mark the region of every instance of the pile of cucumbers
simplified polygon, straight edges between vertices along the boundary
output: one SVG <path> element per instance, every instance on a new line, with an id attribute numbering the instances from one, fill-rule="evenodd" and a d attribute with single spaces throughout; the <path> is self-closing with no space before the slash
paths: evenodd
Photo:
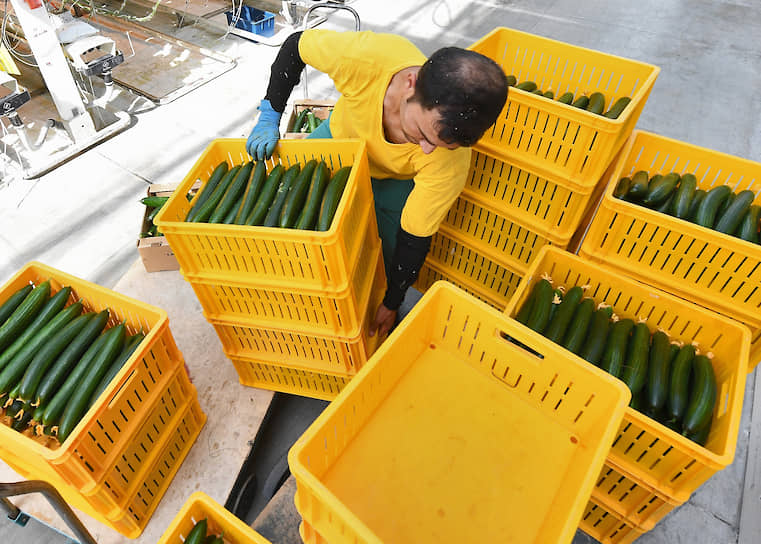
<path id="1" fill-rule="evenodd" d="M 341 167 L 332 175 L 325 162 L 312 159 L 303 164 L 294 164 L 289 167 L 277 163 L 268 173 L 264 161 L 242 163 L 229 169 L 227 162 L 222 162 L 215 168 L 186 217 L 185 222 L 198 222 L 273 227 L 323 231 L 329 230 L 351 171 L 351 166 Z"/>
<path id="2" fill-rule="evenodd" d="M 4 412 L 3 421 L 19 432 L 29 431 L 30 435 L 54 437 L 59 443 L 63 443 L 85 414 L 138 347 L 146 336 L 141 332 L 129 337 L 124 323 L 108 328 L 109 310 L 83 313 L 84 307 L 82 300 L 67 304 L 72 292 L 71 286 L 65 286 L 55 293 L 51 293 L 51 281 L 47 280 L 35 285 L 27 285 L 15 292 L 6 300 L 0 301 L 0 404 Z"/>
<path id="3" fill-rule="evenodd" d="M 617 119 L 631 101 L 631 97 L 622 97 L 615 101 L 606 112 L 605 110 L 606 98 L 601 92 L 594 92 L 587 96 L 583 94 L 575 98 L 573 92 L 565 92 L 557 98 L 557 101 L 611 119 Z M 549 90 L 543 92 L 534 81 L 523 81 L 519 83 L 514 75 L 508 75 L 508 82 L 509 86 L 547 98 L 551 100 L 555 98 L 553 91 Z"/>
<path id="4" fill-rule="evenodd" d="M 163 236 L 154 223 L 153 220 L 157 214 L 170 198 L 168 197 L 149 196 L 141 199 L 140 202 L 146 206 L 150 210 L 146 218 L 148 230 L 141 232 L 140 236 L 141 238 L 148 237 Z"/>
<path id="5" fill-rule="evenodd" d="M 644 322 L 635 322 L 628 318 L 619 319 L 608 305 L 596 305 L 592 298 L 584 297 L 584 287 L 572 286 L 566 291 L 562 288 L 553 288 L 551 278 L 543 277 L 534 286 L 526 301 L 516 315 L 516 320 L 621 380 L 628 386 L 632 394 L 632 407 L 701 445 L 707 440 L 717 395 L 717 384 L 711 359 L 713 354 L 700 354 L 695 345 L 672 342 L 666 333 L 660 330 L 653 333 Z"/>
<path id="6" fill-rule="evenodd" d="M 322 120 L 314 115 L 313 111 L 308 107 L 303 108 L 295 118 L 293 126 L 290 132 L 311 133 L 322 123 Z"/>
<path id="7" fill-rule="evenodd" d="M 756 244 L 761 243 L 759 232 L 761 217 L 761 206 L 753 204 L 756 194 L 749 189 L 734 193 L 728 185 L 720 185 L 707 190 L 697 189 L 697 180 L 694 174 L 671 172 L 665 175 L 657 174 L 652 176 L 646 171 L 642 170 L 635 173 L 631 178 L 623 177 L 618 181 L 613 193 L 614 197 L 650 208 L 656 211 L 706 227 Z"/>
<path id="8" fill-rule="evenodd" d="M 207 517 L 201 520 L 196 522 L 193 528 L 184 540 L 184 544 L 224 544 L 223 535 L 224 533 L 220 535 L 211 534 L 207 535 L 208 527 Z"/>

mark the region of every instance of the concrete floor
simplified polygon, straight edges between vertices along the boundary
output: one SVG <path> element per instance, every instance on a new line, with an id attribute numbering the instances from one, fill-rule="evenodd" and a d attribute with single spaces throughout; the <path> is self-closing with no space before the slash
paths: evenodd
<path id="1" fill-rule="evenodd" d="M 751 0 L 631 1 L 615 0 L 538 0 L 492 1 L 356 0 L 350 4 L 360 13 L 363 29 L 401 34 L 413 40 L 426 55 L 443 45 L 467 46 L 496 26 L 506 26 L 661 66 L 661 72 L 637 127 L 706 147 L 761 161 L 761 97 L 753 90 L 761 88 L 761 60 L 756 43 L 761 30 L 761 12 Z M 167 29 L 177 38 L 186 39 L 236 59 L 238 67 L 169 104 L 137 114 L 133 126 L 36 180 L 23 180 L 5 176 L 0 183 L 0 275 L 2 283 L 28 260 L 37 260 L 106 286 L 113 286 L 137 258 L 135 242 L 143 209 L 137 200 L 145 194 L 147 184 L 175 182 L 181 179 L 212 138 L 246 136 L 252 125 L 256 106 L 263 95 L 276 49 L 231 36 L 224 38 L 196 25 L 177 30 Z M 704 485 L 688 503 L 674 512 L 637 542 L 650 543 L 706 542 L 725 544 L 737 542 L 740 500 L 745 472 L 753 379 L 749 379 L 735 462 Z M 310 98 L 334 97 L 329 79 L 309 69 Z M 353 29 L 352 17 L 335 12 L 322 28 Z M 34 538 L 7 532 L 5 520 L 0 523 L 0 542 L 35 542 Z M 581 544 L 592 540 L 580 534 L 574 542 Z M 292 98 L 304 96 L 298 87 Z M 47 542 L 56 542 L 52 532 Z"/>

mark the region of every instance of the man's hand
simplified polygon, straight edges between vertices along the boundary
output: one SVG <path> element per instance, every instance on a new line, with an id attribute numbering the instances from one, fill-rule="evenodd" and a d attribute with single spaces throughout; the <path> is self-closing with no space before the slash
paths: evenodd
<path id="1" fill-rule="evenodd" d="M 280 136 L 279 131 L 279 127 L 280 119 L 282 114 L 274 110 L 268 100 L 264 99 L 259 106 L 260 114 L 258 121 L 252 130 L 247 140 L 246 148 L 249 155 L 258 161 L 270 158 L 276 146 Z"/>
<path id="2" fill-rule="evenodd" d="M 378 333 L 379 337 L 388 333 L 393 326 L 395 322 L 397 314 L 397 310 L 391 310 L 387 308 L 382 304 L 380 304 L 377 310 L 375 318 L 372 324 L 371 323 L 369 333 L 371 337 Z"/>

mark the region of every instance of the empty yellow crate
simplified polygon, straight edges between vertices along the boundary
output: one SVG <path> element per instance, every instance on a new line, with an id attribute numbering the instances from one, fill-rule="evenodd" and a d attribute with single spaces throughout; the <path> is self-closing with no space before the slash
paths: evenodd
<path id="1" fill-rule="evenodd" d="M 188 499 L 159 540 L 157 544 L 183 544 L 186 538 L 197 522 L 206 519 L 208 535 L 223 535 L 225 542 L 232 544 L 270 544 L 270 542 L 203 492 L 194 492 Z"/>
<path id="2" fill-rule="evenodd" d="M 603 544 L 630 544 L 646 532 L 628 523 L 623 519 L 611 513 L 591 500 L 584 511 L 579 528 L 583 531 Z"/>
<path id="3" fill-rule="evenodd" d="M 220 283 L 245 280 L 263 286 L 281 287 L 285 281 L 294 281 L 300 286 L 316 288 L 339 288 L 348 282 L 365 234 L 362 228 L 375 220 L 373 202 L 365 144 L 359 140 L 281 140 L 267 164 L 268 171 L 277 164 L 288 166 L 295 163 L 303 164 L 312 159 L 324 160 L 332 172 L 344 166 L 353 167 L 330 229 L 324 232 L 289 229 L 201 223 L 188 223 L 184 220 L 194 201 L 188 202 L 185 195 L 198 178 L 205 184 L 214 168 L 223 160 L 232 165 L 251 160 L 245 150 L 245 139 L 217 139 L 209 145 L 154 220 L 166 237 L 184 273 L 191 275 L 203 275 L 205 280 Z"/>
<path id="4" fill-rule="evenodd" d="M 260 362 L 253 360 L 231 357 L 232 362 L 239 376 L 239 380 L 242 385 L 324 400 L 333 400 L 354 376 L 347 374 L 330 374 L 323 372 L 318 372 L 276 364 Z"/>
<path id="5" fill-rule="evenodd" d="M 154 407 L 183 365 L 183 360 L 170 331 L 167 312 L 36 262 L 32 262 L 26 265 L 0 289 L 0 300 L 6 300 L 9 295 L 30 282 L 37 284 L 50 278 L 52 291 L 56 292 L 64 286 L 72 286 L 72 293 L 69 302 L 82 299 L 86 311 L 110 310 L 110 326 L 124 321 L 131 335 L 143 329 L 147 336 L 99 398 L 90 408 L 62 445 L 52 441 L 44 443 L 0 424 L 0 457 L 7 451 L 22 457 L 33 466 L 48 465 L 69 485 L 84 493 L 92 493 L 107 479 L 131 444 L 146 439 L 148 430 L 142 428 Z M 186 400 L 186 392 L 172 401 L 181 404 Z"/>
<path id="6" fill-rule="evenodd" d="M 552 239 L 542 235 L 519 223 L 513 222 L 504 215 L 492 208 L 492 202 L 482 200 L 478 197 L 465 192 L 457 199 L 440 227 L 440 233 L 456 236 L 483 255 L 493 257 L 508 264 L 514 269 L 525 271 L 541 247 L 550 244 L 562 247 L 567 246 L 568 240 Z"/>
<path id="7" fill-rule="evenodd" d="M 635 131 L 619 158 L 600 206 L 583 242 L 580 253 L 588 258 L 623 271 L 628 275 L 745 323 L 753 329 L 761 328 L 761 246 L 613 197 L 612 193 L 618 180 L 639 170 L 645 170 L 653 174 L 661 172 L 694 173 L 698 181 L 698 187 L 707 190 L 720 185 L 729 185 L 736 193 L 747 188 L 757 192 L 755 204 L 761 204 L 760 180 L 761 164 L 642 131 Z M 759 350 L 755 348 L 756 356 L 747 370 L 752 370 L 758 361 Z"/>
<path id="8" fill-rule="evenodd" d="M 600 370 L 580 364 L 550 342 L 444 281 L 431 288 L 357 375 L 299 439 L 289 453 L 289 465 L 298 485 L 295 503 L 305 522 L 331 543 L 430 542 L 571 542 L 629 398 L 627 387 Z"/>
<path id="9" fill-rule="evenodd" d="M 424 294 L 436 281 L 445 281 L 449 282 L 485 303 L 501 311 L 506 305 L 506 300 L 493 298 L 491 294 L 485 292 L 483 286 L 475 285 L 466 278 L 457 277 L 456 279 L 450 271 L 445 272 L 434 263 L 427 259 L 421 268 L 419 275 L 414 287 Z"/>
<path id="10" fill-rule="evenodd" d="M 130 496 L 122 501 L 122 509 L 108 512 L 112 502 L 111 492 L 106 483 L 89 495 L 84 494 L 67 483 L 49 467 L 42 467 L 21 456 L 13 454 L 8 456 L 3 451 L 3 459 L 9 466 L 26 479 L 41 479 L 53 485 L 59 492 L 67 503 L 130 539 L 135 539 L 141 534 L 197 437 L 206 419 L 196 399 L 186 405 L 181 419 L 163 441 L 155 444 L 154 449 L 146 454 L 150 460 L 150 464 L 141 473 L 139 477 L 129 474 L 125 477 L 134 479 L 133 490 Z"/>
<path id="11" fill-rule="evenodd" d="M 645 320 L 651 331 L 661 329 L 673 339 L 688 343 L 696 342 L 703 352 L 710 351 L 714 353 L 713 365 L 719 390 L 708 443 L 703 447 L 632 408 L 627 408 L 623 423 L 608 455 L 608 463 L 658 492 L 679 502 L 685 502 L 696 489 L 715 473 L 731 464 L 735 451 L 744 395 L 750 334 L 745 326 L 728 318 L 572 254 L 549 247 L 544 249 L 534 262 L 525 279 L 505 310 L 512 317 L 522 305 L 536 281 L 546 274 L 552 277 L 555 286 L 588 285 L 585 296 L 610 305 L 617 316 Z"/>
<path id="12" fill-rule="evenodd" d="M 460 283 L 466 287 L 485 294 L 490 299 L 498 303 L 499 307 L 504 307 L 519 285 L 523 275 L 523 271 L 513 267 L 509 263 L 490 254 L 484 254 L 466 239 L 450 231 L 440 229 L 433 237 L 427 261 L 445 275 L 445 279 L 452 278 L 452 283 Z"/>
<path id="13" fill-rule="evenodd" d="M 244 281 L 228 282 L 224 284 L 212 283 L 191 275 L 185 276 L 193 288 L 204 310 L 205 317 L 211 321 L 224 321 L 254 327 L 286 329 L 303 333 L 351 337 L 358 336 L 367 309 L 379 260 L 382 268 L 382 255 L 377 232 L 373 231 L 374 235 L 363 244 L 349 283 L 339 290 L 299 288 L 294 285 L 283 285 L 280 289 L 262 288 Z"/>
<path id="14" fill-rule="evenodd" d="M 606 462 L 599 476 L 592 493 L 592 498 L 598 506 L 602 507 L 619 518 L 624 519 L 632 525 L 644 531 L 650 531 L 662 519 L 675 508 L 683 504 L 669 497 L 660 494 L 652 490 L 644 484 L 626 475 Z"/>
<path id="15" fill-rule="evenodd" d="M 498 157 L 474 150 L 472 154 L 471 165 L 463 194 L 471 199 L 478 197 L 481 202 L 487 203 L 495 210 L 510 219 L 554 241 L 559 243 L 571 237 L 583 219 L 585 212 L 592 202 L 595 186 L 580 190 L 569 187 L 564 179 L 539 176 L 526 169 L 521 168 Z"/>
<path id="16" fill-rule="evenodd" d="M 489 129 L 475 147 L 501 157 L 520 168 L 530 168 L 543 175 L 565 180 L 578 189 L 587 189 L 594 186 L 635 126 L 659 72 L 658 67 L 507 28 L 497 28 L 469 48 L 500 63 L 506 74 L 512 74 L 520 81 L 534 81 L 542 91 L 552 90 L 557 97 L 570 90 L 576 97 L 598 91 L 604 94 L 606 111 L 619 97 L 629 96 L 632 100 L 618 119 L 610 119 L 511 87 L 502 113 L 493 127 Z"/>

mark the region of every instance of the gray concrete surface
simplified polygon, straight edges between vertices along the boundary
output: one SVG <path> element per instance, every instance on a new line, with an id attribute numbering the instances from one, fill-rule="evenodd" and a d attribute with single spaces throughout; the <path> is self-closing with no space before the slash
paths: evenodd
<path id="1" fill-rule="evenodd" d="M 444 45 L 467 46 L 496 26 L 506 26 L 658 65 L 662 69 L 637 127 L 751 159 L 761 160 L 761 98 L 756 91 L 761 85 L 761 57 L 757 46 L 761 17 L 757 2 L 749 0 L 638 1 L 610 0 L 539 0 L 491 1 L 357 0 L 351 4 L 361 15 L 363 29 L 398 33 L 411 39 L 427 54 Z M 36 180 L 2 179 L 0 189 L 0 281 L 4 281 L 26 261 L 37 260 L 107 286 L 113 286 L 137 257 L 135 242 L 142 210 L 137 200 L 144 195 L 147 184 L 179 181 L 211 139 L 218 137 L 245 137 L 252 126 L 256 105 L 264 93 L 270 64 L 277 50 L 232 36 L 224 38 L 192 25 L 172 32 L 176 37 L 190 40 L 236 58 L 238 67 L 170 104 L 136 115 L 134 126 Z M 690 500 L 637 542 L 645 543 L 734 543 L 737 539 L 739 504 L 745 468 L 750 409 L 746 402 L 735 462 L 708 482 Z M 329 79 L 310 70 L 310 98 L 333 96 Z M 323 26 L 327 28 L 353 29 L 353 18 L 337 12 Z M 34 538 L 6 532 L 7 523 L 0 521 L 0 542 L 35 542 Z M 574 542 L 580 544 L 592 541 L 580 534 Z M 293 97 L 304 96 L 298 88 Z M 752 398 L 749 384 L 746 399 Z"/>

